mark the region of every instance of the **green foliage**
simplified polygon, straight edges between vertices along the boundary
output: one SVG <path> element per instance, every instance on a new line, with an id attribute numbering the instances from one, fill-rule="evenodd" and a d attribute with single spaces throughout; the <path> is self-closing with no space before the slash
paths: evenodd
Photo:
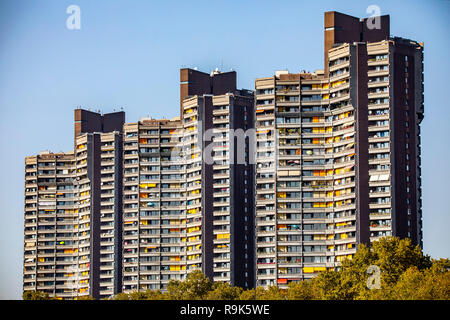
<path id="1" fill-rule="evenodd" d="M 129 294 L 129 300 L 147 300 L 147 291 L 135 291 L 130 293 Z"/>
<path id="2" fill-rule="evenodd" d="M 394 237 L 387 237 L 375 242 L 369 248 L 365 245 L 361 244 L 352 259 L 347 259 L 343 261 L 339 270 L 333 271 L 328 271 L 321 273 L 311 281 L 311 290 L 315 289 L 318 294 L 313 296 L 321 299 L 344 300 L 367 299 L 394 299 L 402 297 L 395 292 L 400 289 L 397 285 L 407 271 L 410 273 L 414 272 L 409 268 L 416 268 L 417 272 L 428 269 L 433 265 L 432 261 L 429 256 L 424 256 L 418 246 L 413 246 L 410 239 L 401 239 Z M 380 268 L 380 289 L 369 289 L 367 282 L 370 275 L 367 271 L 370 266 L 376 266 Z M 427 280 L 424 278 L 419 281 Z M 416 282 L 420 280 L 416 278 Z"/>
<path id="3" fill-rule="evenodd" d="M 50 295 L 48 293 L 39 291 L 25 291 L 22 296 L 23 300 L 54 300 L 54 298 L 50 297 Z"/>
<path id="4" fill-rule="evenodd" d="M 318 287 L 314 281 L 301 281 L 297 282 L 293 282 L 289 283 L 288 288 L 286 295 L 287 300 L 316 300 L 321 299 L 320 292 L 318 291 Z"/>
<path id="5" fill-rule="evenodd" d="M 130 298 L 128 294 L 124 293 L 120 293 L 116 294 L 113 298 L 115 300 L 130 300 Z"/>
<path id="6" fill-rule="evenodd" d="M 239 300 L 257 300 L 257 296 L 256 289 L 249 289 L 242 291 L 242 292 L 239 297 Z"/>
<path id="7" fill-rule="evenodd" d="M 239 300 L 285 300 L 286 298 L 286 292 L 276 286 L 270 286 L 266 289 L 262 287 L 257 287 L 253 289 L 249 289 L 242 291 L 239 297 Z"/>
<path id="8" fill-rule="evenodd" d="M 423 256 L 423 255 L 419 246 L 413 246 L 410 239 L 400 239 L 396 237 L 391 237 L 387 238 L 383 238 L 373 243 L 372 248 L 375 260 L 371 263 L 380 266 L 382 274 L 385 275 L 382 278 L 386 285 L 394 285 L 402 274 L 410 267 L 416 267 L 420 270 L 431 267 L 432 263 L 429 256 Z"/>
<path id="9" fill-rule="evenodd" d="M 320 273 L 313 279 L 289 283 L 287 291 L 272 285 L 266 289 L 262 287 L 246 290 L 231 286 L 227 283 L 212 283 L 205 275 L 198 271 L 190 273 L 185 281 L 169 281 L 167 292 L 153 291 L 139 292 L 115 295 L 115 299 L 161 299 L 180 300 L 187 299 L 236 300 L 315 300 L 320 299 L 327 300 L 392 299 L 437 299 L 450 300 L 450 259 L 431 260 L 429 256 L 424 256 L 418 246 L 413 246 L 409 239 L 401 239 L 394 237 L 387 237 L 373 243 L 369 246 L 361 244 L 353 258 L 344 260 L 338 270 L 329 270 Z M 368 271 L 369 266 L 377 266 L 380 270 L 380 289 L 368 289 L 368 280 L 371 275 Z"/>
<path id="10" fill-rule="evenodd" d="M 392 291 L 391 296 L 392 299 L 403 300 L 450 300 L 450 284 L 449 259 L 441 259 L 433 263 L 432 267 L 421 271 L 416 267 L 410 267 L 402 274 Z"/>
<path id="11" fill-rule="evenodd" d="M 194 271 L 189 273 L 187 277 L 184 281 L 173 280 L 169 281 L 167 289 L 167 295 L 168 299 L 173 300 L 201 300 L 206 299 L 207 295 L 213 289 L 213 285 L 209 278 L 205 275 L 199 271 Z"/>
<path id="12" fill-rule="evenodd" d="M 93 297 L 88 295 L 89 296 L 81 296 L 76 299 L 78 300 L 95 300 Z"/>
<path id="13" fill-rule="evenodd" d="M 286 295 L 284 291 L 276 286 L 270 286 L 266 289 L 262 288 L 261 287 L 256 289 L 257 297 L 256 295 L 257 300 L 282 300 L 286 299 Z"/>
<path id="14" fill-rule="evenodd" d="M 147 299 L 145 300 L 165 300 L 168 298 L 159 290 L 148 290 L 146 291 L 147 295 Z"/>
<path id="15" fill-rule="evenodd" d="M 229 283 L 217 282 L 213 284 L 213 288 L 211 292 L 210 290 L 207 295 L 207 299 L 210 300 L 238 300 L 243 291 L 242 288 L 236 287 L 231 286 Z"/>
<path id="16" fill-rule="evenodd" d="M 413 246 L 410 240 L 388 237 L 372 243 L 370 247 L 365 245 L 360 245 L 353 258 L 344 260 L 338 270 L 329 270 L 320 273 L 312 279 L 289 283 L 287 289 L 281 289 L 276 286 L 271 286 L 266 289 L 262 287 L 244 290 L 238 287 L 234 287 L 227 283 L 218 282 L 214 283 L 200 271 L 191 272 L 184 281 L 171 280 L 168 284 L 167 291 L 163 293 L 159 290 L 136 291 L 128 294 L 122 292 L 116 295 L 111 299 L 118 300 L 273 300 L 349 300 L 368 299 L 431 300 L 435 299 L 450 300 L 450 259 L 431 260 L 429 256 L 424 256 L 418 246 Z M 371 274 L 367 273 L 369 266 L 378 266 L 380 271 L 380 289 L 368 289 L 368 280 Z M 23 293 L 23 300 L 52 300 L 48 293 L 33 291 L 27 291 Z M 83 300 L 93 299 L 89 296 L 78 299 Z"/>

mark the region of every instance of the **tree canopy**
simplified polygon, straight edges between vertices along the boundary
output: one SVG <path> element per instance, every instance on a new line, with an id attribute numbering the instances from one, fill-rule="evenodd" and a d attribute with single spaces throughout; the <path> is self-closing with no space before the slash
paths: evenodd
<path id="1" fill-rule="evenodd" d="M 347 259 L 342 262 L 339 268 L 322 272 L 312 279 L 289 283 L 287 289 L 281 289 L 277 286 L 261 287 L 246 290 L 220 282 L 213 282 L 205 275 L 199 271 L 190 272 L 184 281 L 171 280 L 168 284 L 166 293 L 159 290 L 136 291 L 129 293 L 120 293 L 111 298 L 115 300 L 265 300 L 351 300 L 372 299 L 381 300 L 385 299 L 402 300 L 430 300 L 434 299 L 445 300 L 450 300 L 450 259 L 435 260 L 422 253 L 420 247 L 413 245 L 409 239 L 401 239 L 394 237 L 386 237 L 374 242 L 369 246 L 361 244 L 352 259 Z M 47 293 L 28 291 L 23 294 L 23 300 L 41 300 L 52 299 Z"/>

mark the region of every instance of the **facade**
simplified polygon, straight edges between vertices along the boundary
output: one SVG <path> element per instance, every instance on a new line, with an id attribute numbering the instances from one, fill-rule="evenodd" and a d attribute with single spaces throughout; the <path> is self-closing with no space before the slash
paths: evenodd
<path id="1" fill-rule="evenodd" d="M 224 281 L 244 287 L 253 287 L 253 197 L 252 193 L 253 167 L 249 163 L 249 138 L 244 135 L 253 125 L 253 92 L 244 90 L 236 90 L 236 72 L 207 74 L 191 69 L 181 69 L 180 78 L 187 77 L 181 84 L 182 109 L 181 117 L 168 120 L 143 119 L 135 123 L 125 123 L 125 113 L 102 114 L 80 109 L 75 110 L 75 137 L 74 152 L 63 154 L 46 153 L 26 158 L 24 290 L 40 290 L 62 299 L 74 299 L 89 295 L 95 298 L 107 298 L 119 292 L 153 289 L 165 290 L 170 280 L 183 280 L 190 271 L 201 270 L 216 281 Z M 241 129 L 243 139 L 235 144 L 228 131 Z M 209 147 L 211 163 L 204 164 L 204 149 Z M 210 134 L 209 141 L 204 141 L 203 136 Z M 38 242 L 39 236 L 49 241 Z M 65 233 L 55 233 L 63 228 Z"/>
<path id="2" fill-rule="evenodd" d="M 180 94 L 206 92 L 202 95 L 186 96 L 182 101 L 181 118 L 166 120 L 144 119 L 136 123 L 128 123 L 124 125 L 123 161 L 123 202 L 124 206 L 123 229 L 123 292 L 130 292 L 135 290 L 158 289 L 165 290 L 170 280 L 183 280 L 192 270 L 201 270 L 215 281 L 224 281 L 249 287 L 253 285 L 253 257 L 251 248 L 253 241 L 251 222 L 252 206 L 252 193 L 251 186 L 252 172 L 247 151 L 241 165 L 232 165 L 229 150 L 238 146 L 230 147 L 228 129 L 233 128 L 246 130 L 252 126 L 253 104 L 252 92 L 235 90 L 235 73 L 224 74 L 216 72 L 210 75 L 191 69 L 182 69 L 180 75 L 181 80 L 188 73 L 188 80 L 182 81 Z M 211 150 L 213 141 L 203 141 L 208 130 L 220 136 Z M 203 151 L 209 147 L 214 163 L 206 164 Z M 242 253 L 232 257 L 230 248 L 235 245 L 243 247 Z M 247 201 L 245 206 L 233 206 L 231 201 Z M 229 90 L 235 91 L 220 95 L 210 94 Z M 241 173 L 246 175 L 246 180 L 235 179 Z M 203 79 L 206 84 L 202 87 L 198 79 Z M 227 83 L 223 84 L 218 79 L 223 77 Z M 211 86 L 219 88 L 213 90 Z"/>
<path id="3" fill-rule="evenodd" d="M 358 244 L 371 242 L 382 236 L 410 237 L 417 244 L 422 245 L 420 169 L 420 123 L 423 117 L 423 46 L 417 42 L 400 38 L 389 38 L 388 17 L 383 17 L 381 25 L 388 29 L 365 35 L 364 30 L 354 36 L 337 32 L 347 29 L 346 22 L 360 20 L 333 12 L 325 14 L 326 67 L 326 72 L 291 74 L 285 71 L 277 72 L 274 76 L 255 80 L 255 126 L 257 130 L 256 184 L 256 252 L 257 286 L 278 285 L 285 288 L 289 282 L 309 278 L 324 270 L 337 267 L 342 259 L 352 257 Z M 329 43 L 338 39 L 345 43 Z M 365 25 L 365 19 L 357 24 Z"/>
<path id="4" fill-rule="evenodd" d="M 368 19 L 360 19 L 336 12 L 326 12 L 325 17 L 325 67 L 313 73 L 280 71 L 268 77 L 255 79 L 255 92 L 236 89 L 236 73 L 214 71 L 210 74 L 186 68 L 180 70 L 180 116 L 172 119 L 146 119 L 126 124 L 124 112 L 101 114 L 80 109 L 75 110 L 74 152 L 56 154 L 48 152 L 25 158 L 24 290 L 40 290 L 62 299 L 74 299 L 88 295 L 98 298 L 107 298 L 117 293 L 151 289 L 165 290 L 170 280 L 183 280 L 192 270 L 200 270 L 214 281 L 221 281 L 245 288 L 274 285 L 284 288 L 291 282 L 310 278 L 322 271 L 338 267 L 343 259 L 352 257 L 358 245 L 391 235 L 411 238 L 414 243 L 422 245 L 421 160 L 420 124 L 424 114 L 423 99 L 423 44 L 411 40 L 389 36 L 389 16 L 382 16 L 374 28 Z"/>
<path id="5" fill-rule="evenodd" d="M 150 289 L 166 289 L 169 280 L 183 280 L 190 271 L 201 270 L 215 281 L 224 281 L 249 287 L 253 284 L 252 239 L 252 194 L 251 189 L 252 169 L 248 162 L 248 151 L 242 165 L 233 165 L 230 156 L 229 129 L 250 127 L 253 104 L 253 97 L 247 93 L 247 97 L 230 94 L 215 96 L 206 95 L 187 98 L 183 101 L 183 119 L 162 120 L 144 119 L 137 123 L 127 123 L 124 127 L 124 191 L 123 246 L 124 250 L 123 281 L 123 290 L 127 292 Z M 210 143 L 202 140 L 209 128 L 217 135 Z M 204 163 L 204 151 L 209 149 L 213 163 Z M 241 254 L 232 255 L 234 245 L 242 248 Z M 241 181 L 235 177 L 241 174 L 248 178 Z M 244 206 L 235 206 L 233 202 L 240 203 L 245 202 Z"/>
<path id="6" fill-rule="evenodd" d="M 24 290 L 37 290 L 47 292 L 52 295 L 71 299 L 77 296 L 76 285 L 73 274 L 77 266 L 78 247 L 77 242 L 77 232 L 76 227 L 78 215 L 78 210 L 75 204 L 72 180 L 72 174 L 75 163 L 73 153 L 61 154 L 51 154 L 47 152 L 43 152 L 37 156 L 27 157 L 25 161 L 25 218 L 24 241 L 24 263 L 23 286 Z"/>
<path id="7" fill-rule="evenodd" d="M 179 120 L 153 120 L 149 119 L 134 123 L 127 123 L 124 127 L 124 160 L 123 191 L 124 195 L 123 238 L 123 291 L 130 292 L 135 290 L 158 289 L 164 288 L 171 279 L 182 280 L 186 271 L 185 243 L 186 235 L 186 204 L 185 165 L 175 149 L 179 147 L 182 135 L 182 128 Z"/>
<path id="8" fill-rule="evenodd" d="M 119 292 L 121 287 L 121 239 L 122 217 L 122 133 L 117 131 L 106 133 L 84 133 L 76 137 L 75 156 L 74 187 L 78 210 L 78 248 L 79 252 L 78 261 L 79 285 L 80 283 L 79 293 L 100 298 L 106 298 Z"/>
<path id="9" fill-rule="evenodd" d="M 326 48 L 333 47 L 327 52 L 330 82 L 332 76 L 349 71 L 351 79 L 355 73 L 358 78 L 358 105 L 368 110 L 360 114 L 368 119 L 359 119 L 363 122 L 367 121 L 368 131 L 367 135 L 369 176 L 369 216 L 370 220 L 369 235 L 370 240 L 390 234 L 402 237 L 410 237 L 414 243 L 422 245 L 422 220 L 420 150 L 420 126 L 424 113 L 423 84 L 423 44 L 412 40 L 389 36 L 389 16 L 381 16 L 377 28 L 368 29 L 368 19 L 360 19 L 360 35 L 349 33 L 345 36 L 337 31 L 355 27 L 358 19 L 335 12 L 326 12 L 325 17 L 325 38 Z M 347 42 L 350 49 L 345 49 L 341 42 Z M 351 64 L 357 59 L 356 66 Z"/>
<path id="10" fill-rule="evenodd" d="M 105 298 L 121 292 L 122 280 L 122 232 L 123 208 L 122 204 L 123 200 L 123 177 L 122 133 L 115 131 L 114 132 L 106 133 L 100 135 L 100 175 L 100 252 L 99 297 Z"/>
<path id="11" fill-rule="evenodd" d="M 202 250 L 195 254 L 202 255 L 202 271 L 214 281 L 222 281 L 245 287 L 253 287 L 253 244 L 253 165 L 250 158 L 250 139 L 247 131 L 253 128 L 253 93 L 243 90 L 223 95 L 206 95 L 189 98 L 183 100 L 184 152 L 186 159 L 187 212 L 194 220 L 203 219 L 193 228 L 203 230 L 195 240 Z M 234 139 L 235 133 L 239 134 L 239 139 Z"/>
<path id="12" fill-rule="evenodd" d="M 90 295 L 97 298 L 103 298 L 120 292 L 121 274 L 121 247 L 120 238 L 122 198 L 121 175 L 122 152 L 121 133 L 124 117 L 124 112 L 102 115 L 78 108 L 75 112 L 75 152 L 57 154 L 46 152 L 25 159 L 25 221 L 24 266 L 24 290 L 40 290 L 62 299 L 75 299 L 82 296 Z M 105 130 L 98 132 L 89 132 L 89 130 Z"/>
<path id="13" fill-rule="evenodd" d="M 78 231 L 78 268 L 74 274 L 78 283 L 78 296 L 88 295 L 98 298 L 106 298 L 121 291 L 121 240 L 122 204 L 122 130 L 125 119 L 125 112 L 119 112 L 102 115 L 77 108 L 75 112 L 75 162 L 73 182 L 78 210 L 78 223 L 76 227 Z"/>

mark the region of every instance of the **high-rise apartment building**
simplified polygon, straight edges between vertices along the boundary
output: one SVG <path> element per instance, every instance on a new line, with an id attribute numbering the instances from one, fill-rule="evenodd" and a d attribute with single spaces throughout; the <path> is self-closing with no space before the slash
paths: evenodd
<path id="1" fill-rule="evenodd" d="M 177 118 L 170 120 L 143 119 L 137 123 L 127 123 L 124 127 L 124 181 L 124 204 L 123 245 L 124 251 L 123 288 L 125 292 L 150 289 L 165 289 L 170 280 L 183 280 L 190 271 L 200 270 L 216 281 L 224 281 L 249 287 L 253 284 L 252 194 L 251 185 L 253 168 L 249 165 L 248 142 L 244 137 L 242 148 L 243 158 L 240 164 L 231 161 L 231 154 L 238 156 L 237 145 L 231 143 L 229 131 L 234 128 L 245 130 L 252 125 L 253 96 L 247 92 L 239 92 L 216 96 L 206 95 L 189 97 L 183 100 L 182 121 Z M 204 160 L 208 149 L 211 161 Z M 233 247 L 239 248 L 239 254 L 234 254 Z M 211 135 L 209 141 L 204 140 L 209 131 Z"/>
<path id="2" fill-rule="evenodd" d="M 80 294 L 87 294 L 101 298 L 106 298 L 121 291 L 121 261 L 122 245 L 121 240 L 122 218 L 122 135 L 119 130 L 107 133 L 84 133 L 76 137 L 74 179 L 73 183 L 78 207 L 78 253 Z"/>
<path id="3" fill-rule="evenodd" d="M 249 138 L 246 131 L 253 127 L 253 91 L 236 90 L 236 73 L 215 71 L 210 74 L 183 68 L 180 72 L 182 109 L 181 116 L 170 120 L 143 119 L 136 123 L 125 123 L 124 113 L 101 114 L 80 109 L 75 110 L 75 139 L 74 152 L 63 154 L 46 153 L 26 159 L 25 231 L 24 290 L 41 290 L 63 299 L 73 299 L 91 294 L 94 298 L 107 298 L 121 291 L 127 292 L 150 289 L 165 289 L 170 280 L 183 280 L 191 270 L 201 270 L 214 280 L 246 287 L 253 287 L 253 192 L 252 188 L 253 168 L 249 161 Z M 237 129 L 241 138 L 235 141 L 229 133 Z M 206 164 L 205 150 L 209 150 L 209 159 Z M 36 242 L 38 238 L 46 238 L 44 242 Z M 64 233 L 55 233 L 64 228 Z"/>
<path id="4" fill-rule="evenodd" d="M 128 292 L 136 290 L 157 289 L 164 288 L 171 279 L 182 280 L 186 270 L 186 262 L 184 254 L 184 250 L 186 235 L 186 205 L 185 164 L 179 153 L 182 131 L 179 119 L 163 120 L 144 119 L 136 123 L 127 123 L 124 127 L 124 149 L 123 198 L 124 207 L 123 226 L 123 291 Z"/>
<path id="5" fill-rule="evenodd" d="M 121 291 L 121 240 L 122 204 L 122 130 L 125 119 L 125 112 L 117 112 L 102 115 L 84 110 L 78 109 L 75 113 L 75 154 L 74 187 L 78 208 L 78 271 L 73 274 L 78 275 L 78 294 L 83 295 L 90 295 L 96 298 L 106 298 Z"/>
<path id="6" fill-rule="evenodd" d="M 123 228 L 123 291 L 128 292 L 135 290 L 165 289 L 170 280 L 183 280 L 190 271 L 201 270 L 216 281 L 224 281 L 245 286 L 253 286 L 252 235 L 251 219 L 252 209 L 252 169 L 248 162 L 249 157 L 244 140 L 243 150 L 244 154 L 243 163 L 234 165 L 230 160 L 230 152 L 235 146 L 229 147 L 229 128 L 246 130 L 252 126 L 253 96 L 251 92 L 236 89 L 236 72 L 224 73 L 214 72 L 210 75 L 191 69 L 182 69 L 180 73 L 182 110 L 180 117 L 168 120 L 143 119 L 136 123 L 128 123 L 124 125 L 123 164 L 124 207 Z M 204 152 L 211 142 L 203 140 L 208 133 L 220 135 L 217 145 L 210 153 L 213 163 L 221 163 L 219 168 L 205 162 Z M 232 255 L 231 246 L 243 247 L 239 254 Z M 241 174 L 247 179 L 236 179 Z M 214 95 L 219 92 L 227 94 Z M 245 206 L 239 205 L 245 201 Z"/>
<path id="7" fill-rule="evenodd" d="M 102 115 L 78 108 L 75 112 L 75 151 L 64 154 L 42 153 L 37 156 L 27 157 L 25 162 L 25 229 L 24 264 L 24 290 L 37 290 L 47 292 L 53 296 L 71 299 L 88 295 L 101 298 L 120 292 L 121 286 L 121 245 L 120 240 L 122 200 L 122 174 L 121 170 L 122 156 L 121 132 L 125 117 L 123 112 Z"/>
<path id="8" fill-rule="evenodd" d="M 358 244 L 373 241 L 379 237 L 392 235 L 411 238 L 415 243 L 421 244 L 420 126 L 423 115 L 423 45 L 411 40 L 389 37 L 389 17 L 382 17 L 378 30 L 367 30 L 366 21 L 334 12 L 326 12 L 325 17 L 325 39 L 326 59 L 325 72 L 291 74 L 286 71 L 277 72 L 274 76 L 255 80 L 255 126 L 257 130 L 256 182 L 256 253 L 257 285 L 265 286 L 276 284 L 284 288 L 289 282 L 312 277 L 318 272 L 338 266 L 342 259 L 352 257 Z"/>
<path id="9" fill-rule="evenodd" d="M 335 12 L 325 12 L 325 67 L 313 73 L 278 71 L 272 76 L 256 79 L 255 92 L 236 89 L 236 73 L 214 71 L 210 74 L 186 68 L 180 70 L 180 116 L 172 119 L 143 119 L 134 123 L 125 123 L 124 112 L 101 114 L 79 109 L 75 110 L 74 152 L 56 154 L 45 152 L 25 159 L 25 205 L 24 290 L 41 290 L 63 299 L 74 299 L 88 294 L 96 298 L 106 298 L 119 292 L 153 289 L 165 290 L 170 280 L 183 280 L 190 271 L 200 270 L 214 281 L 222 281 L 245 288 L 274 285 L 285 287 L 291 282 L 311 278 L 319 272 L 337 267 L 344 258 L 352 258 L 359 243 L 367 243 L 389 235 L 411 238 L 414 243 L 422 245 L 420 122 L 423 118 L 423 44 L 411 40 L 390 36 L 389 16 L 361 19 Z"/>
<path id="10" fill-rule="evenodd" d="M 194 220 L 201 219 L 201 223 L 193 227 L 197 230 L 203 231 L 195 238 L 201 251 L 197 253 L 202 255 L 202 271 L 214 281 L 223 281 L 244 287 L 253 287 L 253 253 L 253 166 L 251 162 L 249 129 L 253 129 L 253 92 L 240 90 L 226 95 L 210 95 L 196 96 L 183 100 L 183 127 L 185 132 L 183 142 L 183 153 L 186 157 L 187 217 Z"/>
<path id="11" fill-rule="evenodd" d="M 78 209 L 74 200 L 75 198 L 73 187 L 73 170 L 75 163 L 73 153 L 62 154 L 52 154 L 48 152 L 43 152 L 36 156 L 27 157 L 25 161 L 25 201 L 24 254 L 23 287 L 24 291 L 31 290 L 37 290 L 47 292 L 52 295 L 69 299 L 77 296 L 76 285 L 74 275 L 77 265 L 78 250 L 76 225 L 78 218 Z"/>

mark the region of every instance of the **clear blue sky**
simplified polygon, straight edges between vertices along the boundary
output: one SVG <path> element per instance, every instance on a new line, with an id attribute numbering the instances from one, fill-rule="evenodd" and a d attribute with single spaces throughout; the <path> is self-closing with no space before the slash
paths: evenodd
<path id="1" fill-rule="evenodd" d="M 258 1 L 240 0 L 205 1 L 59 0 L 26 1 L 22 0 L 0 0 L 0 141 L 2 153 L 0 160 L 0 299 L 20 299 L 22 288 L 24 157 L 46 149 L 56 152 L 71 150 L 73 138 L 73 109 L 78 106 L 110 112 L 115 108 L 124 107 L 128 122 L 137 121 L 141 116 L 172 117 L 179 114 L 179 67 L 186 66 L 208 72 L 216 67 L 226 71 L 232 68 L 238 72 L 238 87 L 253 89 L 255 77 L 270 76 L 275 70 L 286 69 L 295 72 L 303 69 L 312 71 L 323 68 L 323 12 L 334 10 L 360 17 L 367 17 L 366 8 L 373 3 L 381 8 L 381 14 L 391 14 L 391 34 L 425 42 L 425 117 L 422 128 L 423 162 L 423 198 L 424 252 L 434 257 L 450 257 L 450 206 L 446 203 L 450 178 L 450 152 L 449 141 L 450 107 L 448 103 L 450 1 L 443 0 L 417 1 Z M 73 3 L 81 8 L 81 30 L 67 30 L 66 25 L 66 8 Z"/>

